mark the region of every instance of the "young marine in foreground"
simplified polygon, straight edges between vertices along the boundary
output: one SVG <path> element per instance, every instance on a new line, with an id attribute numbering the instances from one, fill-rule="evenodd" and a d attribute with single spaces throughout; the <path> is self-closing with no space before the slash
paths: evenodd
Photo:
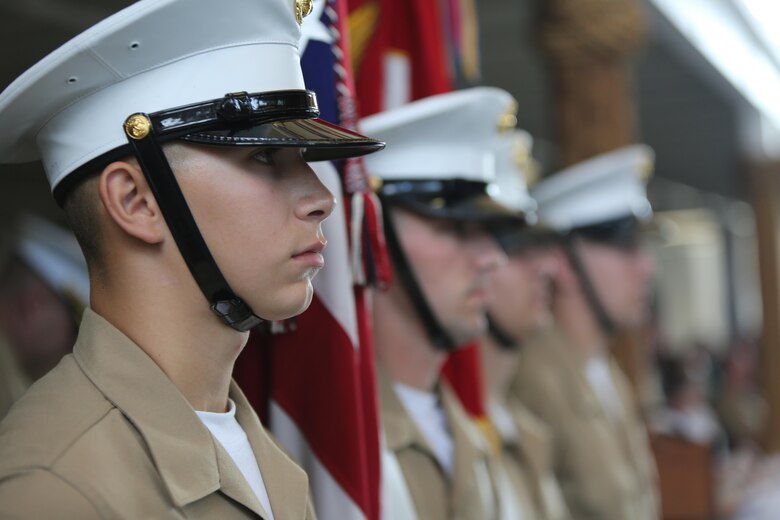
<path id="1" fill-rule="evenodd" d="M 142 0 L 77 36 L 26 72 L 0 95 L 0 161 L 42 160 L 57 201 L 63 205 L 88 261 L 92 307 L 85 312 L 74 351 L 20 399 L 0 426 L 0 518 L 312 518 L 306 475 L 270 439 L 231 376 L 234 361 L 246 343 L 249 329 L 264 319 L 283 319 L 306 310 L 312 295 L 311 279 L 323 265 L 321 222 L 333 211 L 334 200 L 305 162 L 353 156 L 381 149 L 381 143 L 318 120 L 317 100 L 303 85 L 297 49 L 302 7 L 288 0 Z"/>
<path id="2" fill-rule="evenodd" d="M 430 97 L 362 120 L 362 128 L 388 142 L 388 150 L 365 161 L 370 173 L 384 181 L 378 193 L 383 205 L 386 238 L 394 270 L 395 283 L 388 291 L 375 295 L 374 326 L 378 364 L 381 416 L 389 454 L 384 463 L 395 458 L 417 518 L 421 520 L 497 519 L 498 505 L 488 445 L 451 390 L 439 380 L 441 367 L 450 352 L 486 332 L 485 307 L 488 300 L 488 275 L 506 260 L 489 230 L 493 224 L 507 220 L 523 222 L 519 216 L 492 200 L 487 191 L 486 163 L 497 139 L 500 117 L 515 104 L 510 95 L 500 89 L 478 88 Z M 410 518 L 405 514 L 393 518 Z"/>

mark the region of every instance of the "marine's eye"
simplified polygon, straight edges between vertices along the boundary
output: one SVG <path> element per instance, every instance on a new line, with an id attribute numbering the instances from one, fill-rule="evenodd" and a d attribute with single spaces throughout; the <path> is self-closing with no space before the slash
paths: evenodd
<path id="1" fill-rule="evenodd" d="M 253 156 L 254 159 L 266 165 L 273 166 L 275 163 L 274 157 L 278 151 L 278 148 L 262 148 L 255 152 Z"/>

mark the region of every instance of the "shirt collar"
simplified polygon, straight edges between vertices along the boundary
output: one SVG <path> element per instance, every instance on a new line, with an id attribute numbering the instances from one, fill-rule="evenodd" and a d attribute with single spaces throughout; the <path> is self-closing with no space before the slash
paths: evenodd
<path id="1" fill-rule="evenodd" d="M 568 399 L 574 409 L 580 414 L 587 416 L 598 416 L 604 413 L 603 409 L 597 396 L 584 376 L 583 369 L 586 360 L 570 345 L 570 341 L 561 328 L 554 328 L 544 339 L 544 347 L 551 357 L 552 362 L 559 366 L 570 384 L 566 386 Z"/>
<path id="2" fill-rule="evenodd" d="M 394 452 L 398 452 L 406 448 L 414 446 L 435 457 L 426 440 L 401 402 L 394 390 L 392 381 L 381 365 L 377 365 L 377 381 L 380 397 L 382 422 L 388 449 Z"/>
<path id="3" fill-rule="evenodd" d="M 219 476 L 216 451 L 210 434 L 179 390 L 154 361 L 128 337 L 90 308 L 84 314 L 77 341 L 74 347 L 74 357 L 84 372 L 109 401 L 113 403 L 139 431 L 147 444 L 156 467 L 174 502 L 180 507 L 197 500 L 219 489 Z"/>

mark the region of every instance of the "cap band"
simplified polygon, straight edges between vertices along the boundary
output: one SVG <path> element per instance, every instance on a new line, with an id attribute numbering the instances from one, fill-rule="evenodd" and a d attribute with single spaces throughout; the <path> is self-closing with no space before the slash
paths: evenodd
<path id="1" fill-rule="evenodd" d="M 640 244 L 640 223 L 636 217 L 632 216 L 627 216 L 602 223 L 576 228 L 569 233 L 580 236 L 590 241 L 601 243 L 624 249 L 634 249 Z"/>
<path id="2" fill-rule="evenodd" d="M 245 126 L 254 126 L 272 121 L 302 118 L 306 119 L 318 117 L 319 113 L 316 96 L 313 92 L 304 90 L 293 90 L 251 94 L 244 92 L 227 94 L 222 98 L 162 111 L 149 115 L 158 139 L 167 140 L 213 129 L 236 129 Z"/>
<path id="3" fill-rule="evenodd" d="M 464 221 L 471 221 L 494 224 L 505 223 L 521 227 L 526 223 L 522 214 L 511 210 L 495 201 L 488 193 L 488 183 L 458 178 L 449 179 L 435 179 L 393 180 L 385 182 L 378 190 L 378 194 L 382 200 L 405 208 L 428 217 Z"/>

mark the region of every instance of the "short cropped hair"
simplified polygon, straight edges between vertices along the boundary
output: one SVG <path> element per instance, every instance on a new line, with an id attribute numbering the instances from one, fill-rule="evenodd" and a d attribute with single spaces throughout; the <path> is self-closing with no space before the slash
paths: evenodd
<path id="1" fill-rule="evenodd" d="M 104 261 L 104 242 L 100 225 L 100 201 L 98 193 L 99 176 L 107 165 L 89 174 L 66 195 L 62 205 L 71 228 L 81 247 L 91 274 L 97 274 L 105 268 Z M 186 163 L 187 153 L 187 144 L 176 141 L 163 144 L 163 149 L 173 170 L 180 168 Z M 140 168 L 136 158 L 130 156 L 119 159 L 119 161 L 126 162 Z"/>
<path id="2" fill-rule="evenodd" d="M 81 248 L 88 266 L 90 273 L 96 273 L 103 268 L 103 246 L 102 233 L 100 227 L 98 185 L 100 172 L 94 172 L 73 188 L 64 200 L 63 208 L 70 226 Z"/>

